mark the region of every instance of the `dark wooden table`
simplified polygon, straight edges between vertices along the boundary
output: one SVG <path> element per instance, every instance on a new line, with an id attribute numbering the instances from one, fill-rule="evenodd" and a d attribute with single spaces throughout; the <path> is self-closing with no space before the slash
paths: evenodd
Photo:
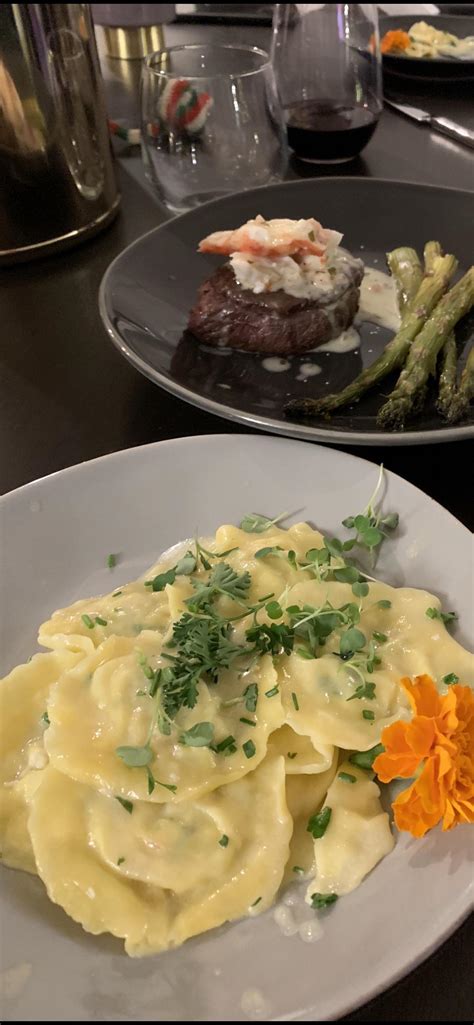
<path id="1" fill-rule="evenodd" d="M 123 201 L 120 216 L 106 233 L 70 252 L 33 263 L 2 270 L 0 288 L 0 488 L 3 493 L 59 469 L 113 451 L 163 439 L 187 435 L 244 432 L 243 428 L 193 408 L 154 386 L 123 361 L 109 341 L 98 314 L 97 291 L 107 265 L 125 246 L 168 216 L 146 187 L 137 155 L 132 153 L 122 156 L 118 170 Z M 471 1021 L 474 1002 L 471 967 L 474 935 L 472 922 L 467 921 L 434 955 L 402 981 L 344 1020 L 371 1021 Z M 386 108 L 372 141 L 359 159 L 343 167 L 340 174 L 421 181 L 464 188 L 473 188 L 473 152 L 415 125 Z M 468 484 L 472 445 L 465 442 L 409 448 L 346 448 L 404 476 L 441 503 L 470 528 L 474 527 L 473 503 Z M 394 95 L 472 125 L 474 118 L 470 86 L 427 91 L 390 89 Z M 133 67 L 103 61 L 111 116 L 131 116 L 137 108 Z M 168 42 L 222 39 L 267 45 L 268 30 L 242 27 L 192 27 L 180 25 L 167 28 Z M 289 176 L 297 177 L 300 172 L 292 166 Z"/>

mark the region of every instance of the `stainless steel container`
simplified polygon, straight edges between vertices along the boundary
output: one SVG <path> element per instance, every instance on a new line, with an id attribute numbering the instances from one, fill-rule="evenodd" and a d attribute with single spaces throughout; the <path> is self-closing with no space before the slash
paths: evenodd
<path id="1" fill-rule="evenodd" d="M 89 4 L 0 4 L 0 264 L 24 260 L 73 245 L 104 228 L 116 214 L 119 200 L 114 173 L 102 83 Z"/>

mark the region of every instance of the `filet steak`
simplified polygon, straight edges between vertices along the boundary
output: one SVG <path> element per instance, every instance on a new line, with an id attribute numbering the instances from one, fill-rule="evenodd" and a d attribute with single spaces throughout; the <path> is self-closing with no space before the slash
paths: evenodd
<path id="1" fill-rule="evenodd" d="M 357 312 L 359 303 L 359 289 L 364 270 L 361 260 L 351 259 L 346 262 L 343 273 L 338 273 L 334 280 L 334 287 L 317 299 L 296 298 L 281 290 L 256 294 L 249 289 L 243 289 L 237 282 L 230 265 L 222 266 L 200 286 L 196 303 L 190 313 L 188 328 L 199 341 L 210 345 L 284 356 L 303 353 L 336 337 L 351 325 Z"/>

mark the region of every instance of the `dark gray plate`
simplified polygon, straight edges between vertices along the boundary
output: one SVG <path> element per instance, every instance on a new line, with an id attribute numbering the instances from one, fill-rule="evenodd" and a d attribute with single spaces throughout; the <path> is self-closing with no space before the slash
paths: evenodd
<path id="1" fill-rule="evenodd" d="M 474 60 L 463 60 L 441 56 L 434 58 L 415 58 L 403 55 L 385 54 L 383 58 L 384 71 L 410 78 L 420 78 L 433 80 L 446 79 L 474 79 Z M 398 29 L 406 31 L 415 23 L 422 20 L 442 31 L 451 33 L 461 38 L 474 34 L 474 17 L 450 16 L 438 16 L 432 17 L 420 15 L 407 15 L 397 16 L 380 17 L 379 22 L 380 39 L 388 31 Z"/>
<path id="2" fill-rule="evenodd" d="M 473 422 L 447 428 L 435 413 L 433 401 L 407 431 L 387 433 L 376 428 L 376 415 L 383 399 L 380 390 L 327 421 L 311 424 L 289 421 L 282 409 L 290 397 L 317 396 L 343 387 L 381 352 L 391 333 L 368 323 L 362 327 L 360 349 L 342 355 L 318 351 L 291 359 L 291 367 L 283 373 L 271 373 L 262 366 L 262 356 L 234 351 L 222 352 L 202 346 L 185 333 L 187 319 L 199 285 L 221 261 L 218 257 L 197 254 L 198 241 L 213 230 L 235 227 L 259 213 L 266 217 L 316 217 L 325 225 L 344 231 L 344 245 L 368 264 L 384 269 L 386 251 L 401 245 L 411 245 L 421 251 L 426 240 L 436 237 L 446 251 L 456 253 L 462 271 L 471 263 L 474 194 L 458 190 L 371 179 L 341 179 L 329 178 L 288 183 L 256 189 L 217 200 L 169 221 L 140 238 L 115 259 L 104 277 L 100 291 L 100 310 L 108 332 L 121 353 L 148 378 L 187 401 L 229 419 L 297 438 L 347 444 L 406 444 L 439 442 L 474 436 Z M 305 381 L 298 380 L 301 363 L 318 362 L 323 372 Z M 382 391 L 386 394 L 395 381 L 386 380 Z M 466 336 L 464 356 L 470 343 Z"/>

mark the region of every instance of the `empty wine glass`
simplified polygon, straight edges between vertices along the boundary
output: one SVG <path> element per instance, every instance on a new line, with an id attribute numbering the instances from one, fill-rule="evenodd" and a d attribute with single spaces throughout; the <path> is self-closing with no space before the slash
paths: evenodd
<path id="1" fill-rule="evenodd" d="M 188 210 L 213 197 L 279 180 L 286 170 L 287 150 L 283 118 L 277 94 L 273 69 L 268 54 L 256 47 L 245 46 L 196 44 L 177 46 L 146 57 L 142 78 L 142 135 L 145 165 L 161 199 L 174 212 Z"/>
<path id="2" fill-rule="evenodd" d="M 382 107 L 382 88 L 377 6 L 368 4 L 276 4 L 273 23 L 272 56 L 280 98 L 284 111 L 289 145 L 300 159 L 320 163 L 339 163 L 353 159 L 367 144 L 374 133 Z"/>

